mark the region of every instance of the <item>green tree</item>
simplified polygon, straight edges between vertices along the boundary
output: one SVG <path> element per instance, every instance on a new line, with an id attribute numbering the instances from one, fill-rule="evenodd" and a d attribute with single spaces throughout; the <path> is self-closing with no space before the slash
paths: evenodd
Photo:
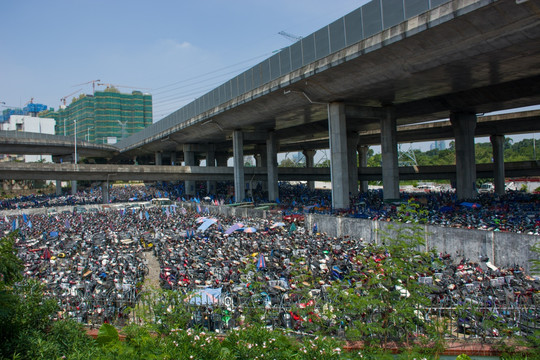
<path id="1" fill-rule="evenodd" d="M 429 288 L 418 281 L 418 274 L 428 274 L 433 264 L 434 253 L 424 251 L 423 230 L 420 226 L 413 223 L 415 219 L 423 216 L 416 203 L 410 202 L 401 206 L 399 212 L 404 222 L 411 222 L 410 226 L 389 226 L 389 232 L 382 232 L 382 245 L 371 243 L 366 245 L 362 252 L 354 261 L 360 265 L 354 272 L 350 273 L 348 281 L 356 281 L 353 287 L 344 287 L 340 281 L 331 288 L 332 306 L 324 316 L 331 316 L 336 313 L 344 314 L 348 322 L 337 326 L 345 326 L 347 338 L 363 340 L 368 347 L 376 347 L 381 344 L 393 341 L 400 345 L 410 346 L 421 340 L 433 342 L 438 345 L 430 347 L 434 351 L 439 351 L 443 335 L 435 322 L 428 318 L 423 309 L 430 305 Z M 416 337 L 420 333 L 426 337 Z"/>
<path id="2" fill-rule="evenodd" d="M 300 162 L 296 162 L 292 159 L 288 158 L 285 158 L 280 162 L 279 167 L 303 167 L 305 166 L 304 163 Z"/>
<path id="3" fill-rule="evenodd" d="M 21 273 L 23 267 L 21 262 L 16 255 L 14 244 L 15 232 L 0 240 L 0 344 L 7 344 L 12 336 L 12 326 L 15 321 L 14 316 L 18 299 L 13 289 L 14 284 L 22 278 Z M 5 353 L 3 345 L 0 345 L 0 355 Z"/>
<path id="4" fill-rule="evenodd" d="M 328 159 L 325 160 L 320 162 L 315 165 L 315 167 L 330 167 L 330 160 Z"/>

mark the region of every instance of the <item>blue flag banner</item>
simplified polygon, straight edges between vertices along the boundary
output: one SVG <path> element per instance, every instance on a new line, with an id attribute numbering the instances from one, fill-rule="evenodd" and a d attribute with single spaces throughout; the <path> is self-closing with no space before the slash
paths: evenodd
<path id="1" fill-rule="evenodd" d="M 265 258 L 264 257 L 262 253 L 261 253 L 257 262 L 256 266 L 257 270 L 262 270 L 266 268 Z"/>
<path id="2" fill-rule="evenodd" d="M 12 231 L 15 231 L 18 227 L 18 220 L 16 219 L 14 219 L 12 223 Z"/>
<path id="3" fill-rule="evenodd" d="M 149 219 L 149 215 L 148 211 L 145 211 L 145 217 L 148 222 Z"/>
<path id="4" fill-rule="evenodd" d="M 26 214 L 23 214 L 23 219 L 24 223 L 27 223 L 28 222 L 28 218 Z"/>
<path id="5" fill-rule="evenodd" d="M 28 228 L 32 229 L 32 225 L 33 226 L 31 221 L 27 221 L 29 222 L 27 224 Z"/>

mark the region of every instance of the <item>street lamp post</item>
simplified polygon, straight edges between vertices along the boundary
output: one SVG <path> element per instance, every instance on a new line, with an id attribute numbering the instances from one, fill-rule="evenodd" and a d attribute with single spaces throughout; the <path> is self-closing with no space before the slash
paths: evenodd
<path id="1" fill-rule="evenodd" d="M 74 164 L 77 164 L 78 160 L 77 149 L 77 121 L 78 120 L 74 119 Z"/>
<path id="2" fill-rule="evenodd" d="M 74 164 L 76 165 L 78 161 L 77 146 L 77 121 L 78 120 L 74 119 Z M 75 195 L 77 192 L 77 180 L 72 180 L 72 190 L 71 188 L 72 195 Z"/>

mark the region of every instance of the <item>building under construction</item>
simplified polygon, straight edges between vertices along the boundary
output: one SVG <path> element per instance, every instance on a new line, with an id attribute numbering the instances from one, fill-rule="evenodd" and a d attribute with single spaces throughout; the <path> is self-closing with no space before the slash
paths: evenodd
<path id="1" fill-rule="evenodd" d="M 78 139 L 96 143 L 104 143 L 113 144 L 135 133 L 152 124 L 152 96 L 135 90 L 130 94 L 120 93 L 115 87 L 110 87 L 103 91 L 97 91 L 92 95 L 82 95 L 74 99 L 70 105 L 56 111 L 52 109 L 39 114 L 43 117 L 55 118 L 56 122 L 55 134 L 73 137 L 76 130 Z"/>

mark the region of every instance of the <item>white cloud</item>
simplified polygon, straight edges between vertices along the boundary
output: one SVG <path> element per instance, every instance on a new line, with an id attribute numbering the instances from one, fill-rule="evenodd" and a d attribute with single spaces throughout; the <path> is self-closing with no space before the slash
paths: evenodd
<path id="1" fill-rule="evenodd" d="M 159 49 L 167 51 L 171 51 L 187 49 L 191 49 L 194 47 L 193 46 L 190 42 L 186 41 L 180 42 L 173 39 L 159 39 L 156 44 Z"/>

